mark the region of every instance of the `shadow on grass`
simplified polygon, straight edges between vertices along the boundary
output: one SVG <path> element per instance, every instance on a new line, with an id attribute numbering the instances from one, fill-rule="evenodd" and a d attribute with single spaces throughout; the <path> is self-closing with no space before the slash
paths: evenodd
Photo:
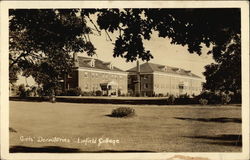
<path id="1" fill-rule="evenodd" d="M 17 132 L 14 128 L 10 127 L 9 128 L 9 132 L 17 133 Z"/>
<path id="2" fill-rule="evenodd" d="M 224 123 L 231 122 L 238 123 L 242 123 L 242 120 L 239 118 L 228 118 L 224 117 L 216 118 L 187 118 L 177 117 L 173 117 L 176 119 L 185 120 L 194 121 L 209 122 L 215 122 Z"/>
<path id="3" fill-rule="evenodd" d="M 205 142 L 203 143 L 214 144 L 220 145 L 233 146 L 242 146 L 242 137 L 241 135 L 237 135 L 230 134 L 226 135 L 212 136 L 183 136 L 187 138 L 198 139 L 202 139 L 213 140 L 211 141 Z"/>
<path id="4" fill-rule="evenodd" d="M 10 153 L 108 153 L 125 152 L 152 152 L 154 151 L 140 150 L 109 150 L 91 151 L 83 151 L 79 149 L 75 148 L 66 148 L 58 146 L 53 146 L 35 147 L 17 146 L 11 146 L 9 150 Z"/>
<path id="5" fill-rule="evenodd" d="M 114 118 L 132 118 L 136 116 L 136 114 L 127 116 L 119 117 L 120 116 L 115 116 L 111 114 L 107 114 L 103 116 Z"/>
<path id="6" fill-rule="evenodd" d="M 120 117 L 116 117 L 111 114 L 107 114 L 104 116 L 114 118 L 118 118 Z"/>
<path id="7" fill-rule="evenodd" d="M 45 101 L 45 99 L 41 97 L 9 97 L 9 100 L 12 101 L 17 101 L 32 102 L 41 102 Z"/>

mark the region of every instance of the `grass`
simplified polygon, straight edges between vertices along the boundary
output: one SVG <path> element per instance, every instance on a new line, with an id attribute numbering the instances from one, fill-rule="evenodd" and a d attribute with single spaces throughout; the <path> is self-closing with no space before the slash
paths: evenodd
<path id="1" fill-rule="evenodd" d="M 12 131 L 10 131 L 10 147 L 12 152 L 124 152 L 198 152 L 241 152 L 241 106 L 175 106 L 139 105 L 123 105 L 101 104 L 52 103 L 44 102 L 20 102 L 10 101 L 10 126 Z M 135 108 L 136 116 L 129 118 L 115 118 L 107 116 L 114 109 L 119 107 L 130 107 Z M 36 142 L 39 136 L 46 138 L 51 138 L 56 137 L 69 139 L 71 143 L 65 142 Z M 21 135 L 26 140 L 22 142 L 20 139 Z M 100 139 L 105 143 L 97 144 Z M 82 140 L 82 143 L 77 143 L 77 139 Z M 30 139 L 34 140 L 32 143 Z"/>

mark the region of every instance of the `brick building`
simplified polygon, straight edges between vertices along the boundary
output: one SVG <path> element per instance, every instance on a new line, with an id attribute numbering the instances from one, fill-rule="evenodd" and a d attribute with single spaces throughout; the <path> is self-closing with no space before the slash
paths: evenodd
<path id="1" fill-rule="evenodd" d="M 148 96 L 159 95 L 167 96 L 168 95 L 173 95 L 177 96 L 185 94 L 192 95 L 197 95 L 201 93 L 202 87 L 202 82 L 200 77 L 192 73 L 188 70 L 183 70 L 185 69 L 171 67 L 163 65 L 155 64 L 146 62 L 146 63 L 139 65 L 139 62 L 136 67 L 127 70 L 128 74 L 128 91 L 134 95 Z"/>
<path id="2" fill-rule="evenodd" d="M 91 92 L 102 91 L 104 96 L 105 95 L 110 95 L 127 94 L 127 72 L 123 71 L 120 69 L 112 65 L 112 63 L 108 62 L 104 62 L 100 60 L 92 58 L 80 57 L 75 54 L 74 57 L 74 67 L 73 72 L 69 75 L 68 76 L 66 83 L 66 89 L 80 87 L 83 92 Z"/>

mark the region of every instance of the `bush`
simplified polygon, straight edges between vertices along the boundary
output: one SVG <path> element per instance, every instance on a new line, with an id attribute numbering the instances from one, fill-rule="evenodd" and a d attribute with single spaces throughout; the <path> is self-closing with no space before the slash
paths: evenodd
<path id="1" fill-rule="evenodd" d="M 25 88 L 24 84 L 22 84 L 18 86 L 18 88 L 17 95 L 24 98 L 25 97 L 29 97 L 31 94 L 31 90 Z"/>
<path id="2" fill-rule="evenodd" d="M 96 94 L 95 92 L 96 96 L 102 96 L 102 91 L 98 90 L 97 92 L 96 90 Z"/>
<path id="3" fill-rule="evenodd" d="M 118 89 L 118 96 L 121 96 L 121 89 Z"/>
<path id="4" fill-rule="evenodd" d="M 241 92 L 237 92 L 233 93 L 233 95 L 231 97 L 231 101 L 229 102 L 234 103 L 242 103 L 242 99 Z"/>
<path id="5" fill-rule="evenodd" d="M 167 100 L 167 104 L 174 104 L 175 103 L 175 99 L 174 95 L 170 95 Z"/>
<path id="6" fill-rule="evenodd" d="M 199 103 L 202 105 L 207 105 L 208 104 L 208 100 L 206 99 L 201 98 L 200 100 L 199 98 Z"/>
<path id="7" fill-rule="evenodd" d="M 21 97 L 26 97 L 26 90 L 24 84 L 22 84 L 18 86 L 18 88 L 17 95 Z"/>
<path id="8" fill-rule="evenodd" d="M 66 91 L 66 95 L 69 96 L 80 96 L 82 92 L 81 89 L 82 88 L 76 87 L 78 88 L 73 88 Z"/>
<path id="9" fill-rule="evenodd" d="M 95 96 L 96 94 L 96 92 L 91 91 L 89 92 L 82 92 L 81 95 L 84 96 Z"/>
<path id="10" fill-rule="evenodd" d="M 198 96 L 196 97 L 200 100 L 201 99 L 206 99 L 208 102 L 208 104 L 227 104 L 231 101 L 231 97 L 229 93 L 222 92 L 218 91 L 214 92 L 208 91 L 206 91 L 202 93 Z"/>
<path id="11" fill-rule="evenodd" d="M 113 109 L 111 115 L 113 117 L 130 117 L 135 115 L 135 110 L 133 108 L 127 107 L 118 107 L 120 108 Z"/>
<path id="12" fill-rule="evenodd" d="M 190 96 L 186 93 L 187 94 L 183 94 L 179 96 L 179 98 L 186 99 L 190 98 Z"/>
<path id="13" fill-rule="evenodd" d="M 221 94 L 221 103 L 224 104 L 228 104 L 231 100 L 231 96 L 230 98 L 229 94 Z"/>
<path id="14" fill-rule="evenodd" d="M 61 89 L 56 89 L 55 91 L 55 95 L 58 96 L 64 95 L 63 90 Z"/>
<path id="15" fill-rule="evenodd" d="M 161 92 L 160 94 L 159 92 L 158 97 L 163 97 L 164 96 Z"/>

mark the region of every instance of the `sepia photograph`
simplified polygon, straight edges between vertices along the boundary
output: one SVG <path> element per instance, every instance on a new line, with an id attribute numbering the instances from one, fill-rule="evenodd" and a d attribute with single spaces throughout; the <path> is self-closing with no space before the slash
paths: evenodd
<path id="1" fill-rule="evenodd" d="M 249 158 L 249 55 L 249 45 L 245 45 L 249 38 L 242 21 L 246 14 L 240 5 L 203 7 L 199 5 L 192 7 L 191 2 L 185 2 L 187 7 L 181 7 L 176 4 L 167 6 L 167 2 L 152 3 L 146 2 L 124 2 L 105 2 L 103 6 L 93 2 L 87 5 L 79 2 L 73 4 L 80 4 L 67 7 L 58 3 L 44 7 L 46 3 L 37 4 L 33 7 L 9 3 L 9 7 L 5 7 L 6 36 L 7 51 L 5 60 L 6 74 L 1 67 L 1 78 L 5 77 L 6 82 L 1 89 L 1 97 L 6 96 L 5 105 L 1 105 L 1 114 L 4 110 L 7 121 L 6 141 L 7 145 L 1 145 L 1 150 L 5 150 L 10 155 L 18 156 L 23 154 L 32 159 L 31 154 L 36 153 L 41 158 L 45 153 L 49 155 L 53 154 L 88 155 L 97 154 L 100 159 L 122 154 L 115 159 L 126 159 L 126 155 L 135 156 L 139 159 L 147 159 L 147 154 L 158 157 L 148 159 L 162 159 L 162 154 L 175 153 L 164 157 L 168 160 L 209 159 L 207 154 L 217 153 L 215 158 L 226 159 L 223 154 L 234 153 L 241 160 Z M 180 153 L 201 153 L 192 157 Z M 137 5 L 141 3 L 146 5 Z"/>

